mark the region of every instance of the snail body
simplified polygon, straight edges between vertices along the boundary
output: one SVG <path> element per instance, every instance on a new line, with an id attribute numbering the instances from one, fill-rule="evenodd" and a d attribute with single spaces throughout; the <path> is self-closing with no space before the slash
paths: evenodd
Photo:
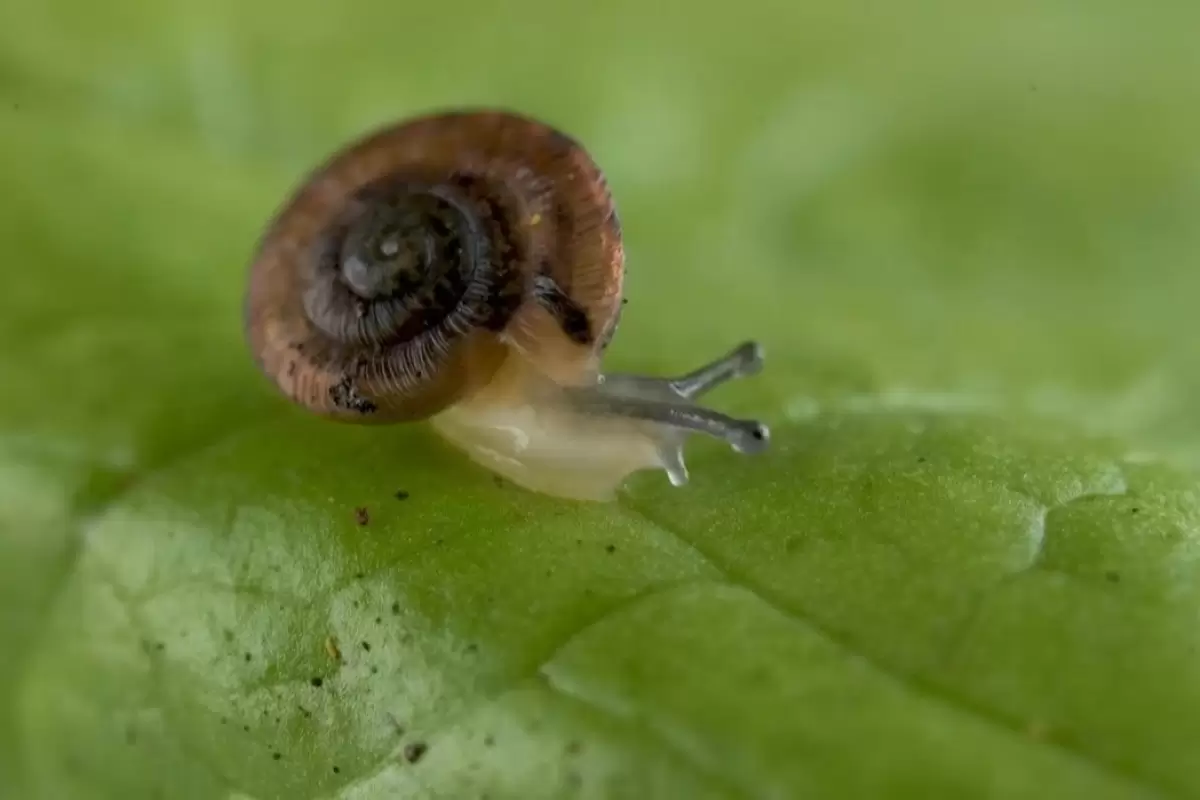
<path id="1" fill-rule="evenodd" d="M 363 425 L 425 421 L 477 462 L 526 488 L 578 499 L 609 499 L 625 476 L 644 468 L 664 468 L 677 485 L 687 481 L 681 455 L 684 433 L 699 430 L 728 439 L 738 450 L 756 450 L 766 443 L 766 427 L 725 417 L 690 403 L 695 394 L 738 374 L 758 371 L 762 355 L 752 343 L 682 379 L 604 375 L 600 359 L 617 329 L 623 301 L 624 249 L 614 204 L 602 172 L 578 143 L 547 124 L 505 111 L 471 110 L 434 114 L 400 122 L 348 145 L 308 177 L 269 224 L 251 264 L 245 301 L 245 335 L 257 366 L 289 400 L 324 418 Z M 707 370 L 708 385 L 679 387 Z"/>

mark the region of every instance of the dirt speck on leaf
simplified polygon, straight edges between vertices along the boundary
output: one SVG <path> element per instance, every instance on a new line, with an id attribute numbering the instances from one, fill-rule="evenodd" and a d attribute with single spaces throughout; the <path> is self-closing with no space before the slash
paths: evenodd
<path id="1" fill-rule="evenodd" d="M 405 746 L 403 753 L 405 759 L 410 763 L 416 763 L 424 756 L 429 747 L 423 742 L 414 742 Z"/>
<path id="2" fill-rule="evenodd" d="M 369 525 L 370 520 L 369 510 L 365 507 L 359 507 L 355 509 L 355 518 L 358 525 L 363 526 Z"/>
<path id="3" fill-rule="evenodd" d="M 409 499 L 410 495 L 409 491 L 402 490 L 398 490 L 393 494 L 396 499 L 401 501 Z"/>
<path id="4" fill-rule="evenodd" d="M 324 682 L 322 677 L 317 676 L 310 679 L 311 685 L 315 688 L 321 688 Z"/>

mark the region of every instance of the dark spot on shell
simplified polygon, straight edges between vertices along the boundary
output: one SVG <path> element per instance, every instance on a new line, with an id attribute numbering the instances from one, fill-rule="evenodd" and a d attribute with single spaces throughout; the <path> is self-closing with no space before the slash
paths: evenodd
<path id="1" fill-rule="evenodd" d="M 378 667 L 374 665 L 373 665 L 369 667 L 371 675 L 372 674 L 378 674 Z"/>
<path id="2" fill-rule="evenodd" d="M 416 763 L 424 756 L 429 747 L 423 742 L 414 742 L 405 746 L 403 753 L 406 760 L 410 763 Z"/>
<path id="3" fill-rule="evenodd" d="M 249 725 L 244 725 L 243 728 L 244 732 L 249 733 L 251 729 Z"/>
<path id="4" fill-rule="evenodd" d="M 534 280 L 534 298 L 554 316 L 564 334 L 573 341 L 582 345 L 592 344 L 594 340 L 591 322 L 584 311 L 557 283 L 549 274 L 549 265 L 543 265 L 541 273 Z"/>
<path id="5" fill-rule="evenodd" d="M 923 456 L 921 456 L 916 459 L 918 464 L 919 463 L 925 463 L 927 459 Z"/>
<path id="6" fill-rule="evenodd" d="M 321 688 L 323 685 L 323 678 L 319 677 L 320 676 L 311 678 L 310 682 L 313 687 L 317 688 Z"/>
<path id="7" fill-rule="evenodd" d="M 356 580 L 363 580 L 365 577 L 365 573 L 360 571 L 355 573 L 354 576 Z"/>
<path id="8" fill-rule="evenodd" d="M 1137 507 L 1133 507 L 1132 509 L 1131 507 L 1130 513 L 1135 514 L 1139 513 L 1141 508 Z"/>
<path id="9" fill-rule="evenodd" d="M 378 616 L 375 619 L 375 623 L 378 624 L 382 624 L 382 618 Z"/>
<path id="10" fill-rule="evenodd" d="M 367 652 L 370 652 L 371 646 L 369 642 L 364 640 L 361 644 L 362 649 Z"/>
<path id="11" fill-rule="evenodd" d="M 367 508 L 363 507 L 359 507 L 355 509 L 355 516 L 357 524 L 361 526 L 366 526 L 370 520 L 369 512 Z"/>
<path id="12" fill-rule="evenodd" d="M 488 298 L 487 313 L 480 322 L 481 326 L 492 331 L 502 331 L 520 307 L 524 299 L 520 290 L 522 285 L 517 281 L 504 281 L 500 289 L 495 292 Z"/>
<path id="13" fill-rule="evenodd" d="M 335 765 L 333 765 L 332 770 L 334 774 L 340 774 L 340 770 L 339 766 Z"/>
<path id="14" fill-rule="evenodd" d="M 451 185 L 461 189 L 470 189 L 475 185 L 476 181 L 475 176 L 469 173 L 460 171 L 455 171 L 448 176 L 447 181 Z"/>
<path id="15" fill-rule="evenodd" d="M 400 604 L 397 600 L 397 602 L 393 602 L 391 606 L 391 610 L 392 614 L 397 615 L 400 613 Z"/>
<path id="16" fill-rule="evenodd" d="M 375 404 L 360 395 L 349 376 L 344 376 L 340 381 L 329 388 L 329 398 L 337 408 L 350 411 L 365 415 L 376 412 L 378 408 Z"/>
<path id="17" fill-rule="evenodd" d="M 479 648 L 478 644 L 474 643 L 468 643 L 465 648 L 466 652 L 470 653 L 474 653 L 478 652 Z"/>
<path id="18" fill-rule="evenodd" d="M 280 761 L 283 755 L 279 752 L 274 752 L 272 755 L 273 760 Z"/>
<path id="19" fill-rule="evenodd" d="M 156 642 L 154 647 L 157 652 L 161 652 L 165 651 L 166 647 L 165 643 L 161 642 Z"/>
<path id="20" fill-rule="evenodd" d="M 616 548 L 615 544 L 608 544 L 605 549 L 607 553 L 611 554 L 615 552 Z"/>
<path id="21" fill-rule="evenodd" d="M 394 493 L 394 497 L 398 500 L 402 500 L 401 501 L 409 499 L 410 493 L 404 490 L 398 490 Z"/>
<path id="22" fill-rule="evenodd" d="M 1115 570 L 1110 570 L 1105 573 L 1106 578 L 1109 582 L 1116 583 L 1120 581 L 1121 577 L 1119 572 Z"/>

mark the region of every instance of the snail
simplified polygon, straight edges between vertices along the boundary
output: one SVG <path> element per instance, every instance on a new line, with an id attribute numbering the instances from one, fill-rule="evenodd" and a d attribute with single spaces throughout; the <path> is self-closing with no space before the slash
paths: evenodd
<path id="1" fill-rule="evenodd" d="M 367 424 L 425 421 L 478 464 L 529 490 L 581 500 L 610 500 L 627 476 L 642 469 L 662 469 L 675 487 L 689 483 L 682 448 L 691 433 L 721 438 L 741 453 L 759 452 L 768 446 L 768 428 L 759 421 L 736 419 L 696 404 L 701 394 L 733 378 L 756 374 L 763 365 L 762 348 L 749 341 L 690 373 L 672 378 L 603 372 L 600 363 L 622 316 L 625 253 L 615 206 L 604 175 L 581 144 L 548 124 L 505 110 L 463 108 L 401 120 L 348 144 L 313 171 L 276 213 L 262 234 L 250 264 L 244 304 L 245 335 L 256 366 L 288 400 L 325 419 Z"/>

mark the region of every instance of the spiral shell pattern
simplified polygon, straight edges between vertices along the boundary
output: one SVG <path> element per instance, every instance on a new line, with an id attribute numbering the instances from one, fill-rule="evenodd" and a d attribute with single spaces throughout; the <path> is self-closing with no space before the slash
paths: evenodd
<path id="1" fill-rule="evenodd" d="M 556 382 L 584 381 L 615 330 L 621 304 L 624 259 L 619 225 L 604 177 L 585 151 L 569 137 L 537 121 L 502 111 L 459 111 L 419 118 L 386 128 L 340 151 L 299 188 L 266 230 L 251 267 L 245 305 L 246 334 L 258 367 L 293 401 L 323 416 L 358 422 L 397 422 L 428 417 L 484 388 L 507 358 L 524 357 Z"/>

